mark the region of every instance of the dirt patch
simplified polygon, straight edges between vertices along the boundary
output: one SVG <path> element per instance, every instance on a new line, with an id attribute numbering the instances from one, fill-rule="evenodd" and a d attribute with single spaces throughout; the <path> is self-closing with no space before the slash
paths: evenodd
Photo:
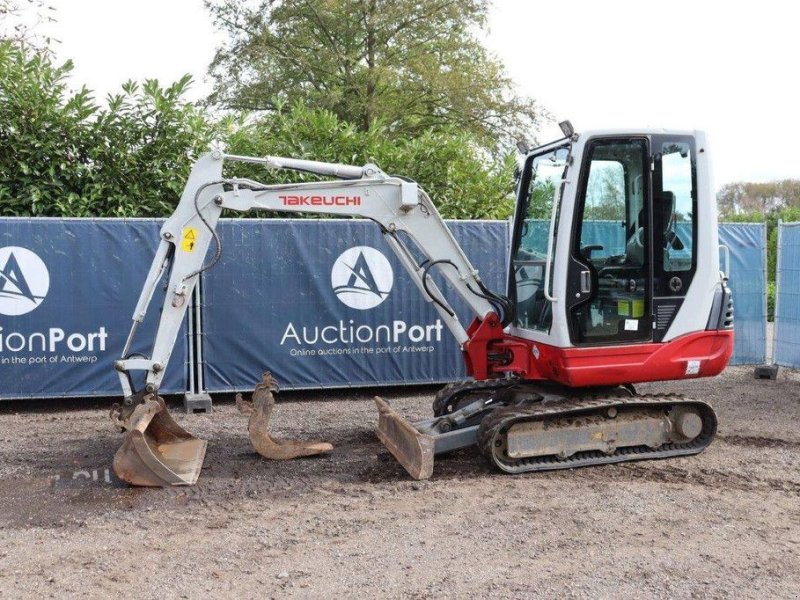
<path id="1" fill-rule="evenodd" d="M 106 403 L 73 404 L 57 408 L 13 403 L 0 408 L 0 596 L 129 595 L 175 597 L 235 595 L 242 597 L 431 597 L 796 597 L 800 584 L 800 392 L 796 375 L 781 375 L 777 381 L 755 381 L 749 368 L 732 368 L 717 379 L 641 386 L 639 392 L 678 392 L 711 401 L 720 416 L 719 438 L 704 454 L 694 457 L 509 477 L 493 471 L 476 450 L 461 451 L 438 460 L 432 480 L 414 483 L 384 451 L 372 432 L 375 414 L 371 391 L 282 395 L 274 420 L 276 435 L 327 439 L 336 445 L 332 455 L 281 463 L 264 461 L 249 448 L 244 419 L 230 402 L 217 400 L 214 415 L 176 416 L 183 426 L 209 441 L 206 466 L 194 488 L 130 489 L 114 479 L 109 463 L 122 438 L 109 424 Z M 402 412 L 414 418 L 428 417 L 433 389 L 382 390 Z"/>

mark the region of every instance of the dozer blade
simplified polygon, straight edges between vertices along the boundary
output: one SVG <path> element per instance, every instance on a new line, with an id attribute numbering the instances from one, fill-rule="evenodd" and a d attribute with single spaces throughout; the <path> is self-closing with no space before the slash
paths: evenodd
<path id="1" fill-rule="evenodd" d="M 264 372 L 261 382 L 256 385 L 252 398 L 252 402 L 245 401 L 240 393 L 236 395 L 236 404 L 242 414 L 249 414 L 248 430 L 251 443 L 258 454 L 272 460 L 288 460 L 300 457 L 317 455 L 332 451 L 333 447 L 330 443 L 319 441 L 303 441 L 282 439 L 271 436 L 269 432 L 269 422 L 275 402 L 273 391 L 278 392 L 277 382 L 269 372 Z"/>
<path id="2" fill-rule="evenodd" d="M 433 473 L 435 444 L 432 436 L 420 433 L 417 429 L 379 397 L 374 397 L 379 413 L 379 418 L 376 432 L 379 439 L 395 458 L 415 480 L 429 479 Z"/>
<path id="3" fill-rule="evenodd" d="M 207 441 L 196 438 L 179 426 L 171 417 L 162 398 L 152 395 L 144 396 L 144 401 L 136 405 L 128 417 L 121 419 L 119 413 L 113 418 L 129 432 L 124 442 L 115 455 L 113 465 L 114 472 L 122 480 L 132 485 L 158 487 L 192 485 L 196 483 L 202 467 L 207 445 Z"/>

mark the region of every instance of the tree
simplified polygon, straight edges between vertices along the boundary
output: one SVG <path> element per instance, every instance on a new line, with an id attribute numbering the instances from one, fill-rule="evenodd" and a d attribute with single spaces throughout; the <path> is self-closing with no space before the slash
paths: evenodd
<path id="1" fill-rule="evenodd" d="M 40 50 L 46 49 L 49 39 L 37 34 L 36 30 L 40 24 L 55 21 L 51 13 L 55 10 L 44 0 L 0 0 L 0 41 L 13 41 Z"/>
<path id="2" fill-rule="evenodd" d="M 788 179 L 763 183 L 749 182 L 737 182 L 724 185 L 717 194 L 717 199 L 720 212 L 723 217 L 730 217 L 734 215 L 753 212 L 766 213 L 788 207 L 800 207 L 800 180 Z"/>
<path id="3" fill-rule="evenodd" d="M 427 131 L 415 138 L 391 139 L 382 125 L 363 132 L 326 110 L 309 108 L 300 103 L 279 107 L 267 117 L 256 119 L 234 114 L 216 120 L 183 99 L 191 80 L 188 76 L 164 88 L 155 80 L 125 83 L 120 94 L 110 96 L 102 106 L 86 87 L 72 93 L 66 83 L 73 63 L 54 64 L 50 52 L 33 50 L 18 42 L 0 42 L 0 146 L 14 150 L 0 154 L 0 216 L 120 217 L 169 215 L 178 201 L 194 158 L 207 150 L 214 139 L 226 144 L 230 153 L 258 155 L 274 154 L 358 164 L 376 162 L 388 172 L 414 177 L 432 197 L 446 218 L 506 218 L 512 210 L 512 157 L 488 165 L 482 152 L 474 147 L 468 135 L 453 128 Z M 305 180 L 308 176 L 291 172 L 267 172 L 251 165 L 233 164 L 225 175 L 242 175 L 272 182 Z"/>
<path id="4" fill-rule="evenodd" d="M 475 34 L 486 25 L 489 0 L 265 0 L 253 9 L 236 0 L 218 0 L 207 3 L 216 24 L 230 36 L 229 42 L 218 50 L 209 70 L 216 83 L 209 102 L 226 108 L 253 111 L 273 111 L 283 103 L 301 100 L 306 105 L 331 111 L 340 119 L 366 131 L 377 126 L 396 137 L 412 137 L 431 130 L 454 127 L 472 135 L 483 147 L 495 149 L 498 141 L 529 133 L 537 124 L 541 114 L 532 100 L 517 95 L 500 62 L 483 47 Z"/>
<path id="5" fill-rule="evenodd" d="M 604 220 L 625 221 L 625 198 L 624 177 L 621 164 L 616 162 L 609 162 L 608 164 L 598 163 L 593 163 L 591 173 L 588 180 L 584 213 L 584 220 Z"/>

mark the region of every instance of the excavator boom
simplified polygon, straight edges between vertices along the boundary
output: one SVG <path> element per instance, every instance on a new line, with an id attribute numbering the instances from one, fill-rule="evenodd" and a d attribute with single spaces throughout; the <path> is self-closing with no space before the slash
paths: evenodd
<path id="1" fill-rule="evenodd" d="M 277 157 L 260 158 L 236 156 L 213 152 L 196 161 L 178 207 L 161 229 L 161 241 L 134 313 L 133 324 L 121 359 L 115 363 L 125 397 L 122 405 L 113 409 L 113 418 L 129 433 L 113 464 L 118 477 L 134 485 L 192 485 L 199 477 L 206 445 L 180 428 L 169 415 L 158 391 L 198 276 L 215 265 L 223 249 L 215 228 L 223 209 L 244 212 L 260 209 L 287 212 L 319 213 L 362 217 L 376 221 L 398 258 L 460 344 L 468 342 L 468 334 L 429 271 L 436 267 L 446 282 L 461 295 L 476 314 L 484 317 L 503 307 L 505 299 L 489 292 L 448 230 L 429 197 L 413 182 L 388 176 L 374 165 L 359 167 Z M 331 451 L 330 443 L 279 440 L 268 433 L 275 380 L 267 375 L 257 387 L 251 404 L 239 398 L 237 404 L 249 417 L 248 431 L 255 450 L 269 459 L 286 459 Z M 245 179 L 226 179 L 222 175 L 224 161 L 259 163 L 270 169 L 293 169 L 341 179 L 334 181 L 268 185 Z M 127 356 L 139 324 L 143 321 L 157 285 L 167 271 L 170 277 L 151 356 L 147 358 Z M 144 389 L 135 390 L 132 373 L 145 371 Z M 421 265 L 408 245 L 409 240 L 425 258 Z M 211 243 L 217 246 L 210 263 L 204 263 Z"/>

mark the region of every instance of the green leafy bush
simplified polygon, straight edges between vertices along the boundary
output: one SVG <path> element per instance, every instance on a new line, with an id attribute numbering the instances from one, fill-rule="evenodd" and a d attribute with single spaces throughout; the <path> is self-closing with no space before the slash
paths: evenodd
<path id="1" fill-rule="evenodd" d="M 212 136 L 212 129 L 202 112 L 182 99 L 192 80 L 187 76 L 165 89 L 152 79 L 141 85 L 131 82 L 124 85 L 122 93 L 108 97 L 105 108 L 99 106 L 88 89 L 84 87 L 75 92 L 69 90 L 67 79 L 73 66 L 71 62 L 55 65 L 48 51 L 31 52 L 12 42 L 0 42 L 0 144 L 5 150 L 0 157 L 0 215 L 80 217 L 97 216 L 162 216 L 169 213 L 176 203 L 191 164 L 190 155 L 195 155 L 207 148 Z"/>
<path id="2" fill-rule="evenodd" d="M 445 218 L 505 218 L 512 212 L 513 155 L 506 156 L 499 164 L 484 152 L 473 135 L 452 127 L 426 131 L 414 137 L 399 137 L 378 122 L 365 132 L 324 109 L 310 109 L 300 103 L 278 107 L 273 113 L 257 120 L 234 114 L 215 119 L 183 98 L 191 82 L 189 75 L 164 89 L 154 80 L 125 83 L 120 94 L 109 96 L 102 107 L 86 87 L 71 92 L 66 81 L 72 68 L 71 62 L 55 66 L 48 51 L 31 51 L 11 42 L 0 42 L 0 143 L 5 150 L 0 156 L 0 216 L 110 217 L 153 217 L 169 215 L 176 205 L 194 159 L 207 150 L 215 138 L 232 154 L 281 155 L 352 164 L 377 163 L 384 171 L 414 178 L 430 193 Z M 303 176 L 292 173 L 269 173 L 251 165 L 238 166 L 230 172 L 272 182 L 303 180 Z"/>

